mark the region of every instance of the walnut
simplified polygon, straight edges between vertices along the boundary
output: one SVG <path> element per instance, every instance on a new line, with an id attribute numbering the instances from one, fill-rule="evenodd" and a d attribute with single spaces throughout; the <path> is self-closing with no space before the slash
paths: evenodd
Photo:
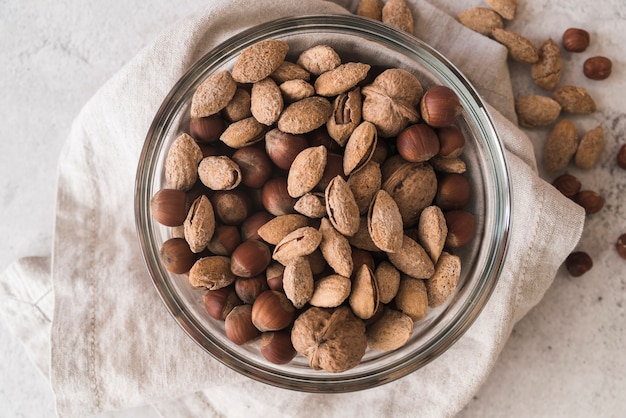
<path id="1" fill-rule="evenodd" d="M 296 351 L 308 359 L 310 367 L 316 370 L 322 369 L 334 373 L 345 371 L 358 365 L 365 352 L 367 345 L 364 323 L 353 314 L 349 307 L 343 306 L 336 309 L 327 309 L 312 307 L 306 310 L 295 320 L 292 331 L 292 342 Z"/>

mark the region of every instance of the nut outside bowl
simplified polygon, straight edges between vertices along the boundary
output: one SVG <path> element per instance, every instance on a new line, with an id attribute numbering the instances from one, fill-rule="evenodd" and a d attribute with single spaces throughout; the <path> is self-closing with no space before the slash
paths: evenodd
<path id="1" fill-rule="evenodd" d="M 137 232 L 149 274 L 166 308 L 184 331 L 207 352 L 227 366 L 256 380 L 279 387 L 308 392 L 347 392 L 371 388 L 400 378 L 426 365 L 448 349 L 464 334 L 483 309 L 497 283 L 506 253 L 510 226 L 511 200 L 508 169 L 502 144 L 488 111 L 474 87 L 445 57 L 419 39 L 379 22 L 353 15 L 306 15 L 275 20 L 244 30 L 207 53 L 190 68 L 171 90 L 155 116 L 144 143 L 137 169 L 135 197 L 135 212 Z M 306 48 L 321 43 L 330 45 L 337 50 L 344 61 L 359 59 L 370 64 L 404 68 L 416 74 L 425 87 L 437 84 L 448 86 L 458 94 L 463 110 L 456 123 L 468 139 L 464 153 L 473 195 L 467 207 L 476 218 L 476 231 L 473 241 L 457 251 L 463 262 L 462 274 L 456 292 L 443 305 L 429 311 L 427 317 L 416 324 L 412 337 L 405 346 L 390 352 L 368 350 L 359 365 L 347 371 L 335 374 L 310 369 L 304 356 L 296 356 L 289 364 L 275 365 L 264 359 L 256 342 L 240 346 L 229 341 L 225 334 L 224 323 L 209 316 L 203 305 L 203 291 L 191 288 L 184 275 L 170 274 L 159 260 L 159 247 L 169 236 L 169 229 L 153 220 L 150 213 L 150 199 L 164 184 L 164 162 L 168 147 L 189 120 L 189 104 L 194 90 L 208 74 L 232 67 L 235 59 L 244 48 L 265 39 L 282 39 L 290 44 L 289 58 Z"/>

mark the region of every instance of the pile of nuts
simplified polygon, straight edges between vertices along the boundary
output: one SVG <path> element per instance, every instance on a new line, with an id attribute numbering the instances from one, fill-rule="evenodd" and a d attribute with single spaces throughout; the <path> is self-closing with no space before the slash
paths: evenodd
<path id="1" fill-rule="evenodd" d="M 412 335 L 414 323 L 425 318 L 430 308 L 442 305 L 454 293 L 460 276 L 461 259 L 451 252 L 473 240 L 474 216 L 466 209 L 472 195 L 462 154 L 466 142 L 463 133 L 454 123 L 463 109 L 456 94 L 444 85 L 425 88 L 414 74 L 401 68 L 378 69 L 362 62 L 344 62 L 330 45 L 318 45 L 300 52 L 296 60 L 286 60 L 290 45 L 283 41 L 270 39 L 256 43 L 241 52 L 232 69 L 211 74 L 199 85 L 192 98 L 189 127 L 172 142 L 165 160 L 166 187 L 158 191 L 151 200 L 151 213 L 156 221 L 171 228 L 171 238 L 163 242 L 160 254 L 165 269 L 175 274 L 186 274 L 191 287 L 206 290 L 202 296 L 208 315 L 225 322 L 225 335 L 236 344 L 259 342 L 260 353 L 271 363 L 288 363 L 298 353 L 306 357 L 311 368 L 340 373 L 358 365 L 368 347 L 374 350 L 394 350 L 404 345 Z"/>
<path id="2" fill-rule="evenodd" d="M 536 94 L 518 97 L 514 103 L 520 126 L 527 128 L 541 127 L 553 125 L 544 144 L 543 165 L 549 174 L 558 174 L 552 184 L 565 195 L 584 208 L 587 215 L 596 213 L 604 207 L 605 199 L 594 190 L 581 190 L 581 181 L 571 174 L 562 172 L 573 162 L 578 169 L 588 170 L 596 166 L 604 149 L 605 142 L 603 126 L 599 125 L 581 136 L 570 116 L 591 114 L 597 110 L 596 103 L 585 88 L 571 85 L 559 86 L 563 64 L 561 48 L 552 39 L 548 39 L 538 48 L 530 40 L 519 34 L 505 29 L 505 22 L 514 19 L 518 0 L 487 0 L 489 7 L 477 7 L 466 10 L 458 15 L 458 20 L 467 27 L 499 42 L 506 47 L 512 60 L 531 65 L 530 74 L 534 84 L 542 90 L 552 92 L 551 96 Z M 581 53 L 587 50 L 591 43 L 590 34 L 582 28 L 568 28 L 561 36 L 563 49 L 569 53 Z M 584 61 L 582 72 L 590 80 L 605 80 L 611 75 L 613 61 L 603 56 L 592 56 Z M 579 276 L 590 270 L 593 265 L 592 258 L 585 251 L 577 251 L 569 256 L 565 262 L 566 267 L 572 276 Z M 618 151 L 616 161 L 618 166 L 626 169 L 626 143 Z M 625 258 L 623 248 L 620 252 L 620 237 L 616 245 L 620 257 Z"/>

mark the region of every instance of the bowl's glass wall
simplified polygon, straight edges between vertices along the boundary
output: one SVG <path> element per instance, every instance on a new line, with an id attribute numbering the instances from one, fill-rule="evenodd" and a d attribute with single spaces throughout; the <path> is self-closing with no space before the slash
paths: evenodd
<path id="1" fill-rule="evenodd" d="M 413 37 L 380 23 L 350 15 L 325 15 L 282 19 L 250 29 L 231 39 L 207 54 L 176 84 L 160 109 L 148 134 L 138 167 L 136 189 L 136 215 L 139 238 L 155 286 L 168 309 L 183 329 L 198 343 L 223 363 L 257 380 L 297 390 L 330 392 L 357 390 L 378 385 L 405 375 L 434 359 L 458 339 L 478 315 L 497 283 L 508 240 L 510 205 L 508 174 L 502 146 L 485 107 L 476 91 L 457 69 L 436 51 Z M 467 164 L 473 196 L 468 208 L 476 217 L 476 234 L 471 244 L 458 250 L 463 262 L 461 278 L 456 293 L 445 305 L 430 311 L 426 319 L 417 324 L 410 342 L 402 348 L 392 352 L 368 351 L 360 365 L 351 370 L 337 374 L 311 370 L 303 357 L 298 356 L 288 365 L 274 365 L 264 360 L 255 344 L 237 346 L 224 337 L 223 322 L 214 320 L 206 313 L 202 301 L 203 291 L 192 289 L 184 275 L 172 275 L 160 263 L 158 254 L 161 243 L 169 238 L 169 228 L 161 226 L 150 217 L 149 200 L 164 185 L 164 161 L 169 144 L 184 130 L 189 118 L 189 103 L 194 90 L 207 75 L 222 69 L 230 69 L 240 51 L 250 45 L 265 39 L 282 39 L 290 43 L 290 60 L 307 47 L 322 43 L 330 45 L 336 49 L 344 61 L 356 60 L 388 67 L 401 67 L 417 75 L 425 87 L 435 84 L 447 85 L 459 94 L 464 110 L 457 123 L 468 139 L 463 158 Z"/>

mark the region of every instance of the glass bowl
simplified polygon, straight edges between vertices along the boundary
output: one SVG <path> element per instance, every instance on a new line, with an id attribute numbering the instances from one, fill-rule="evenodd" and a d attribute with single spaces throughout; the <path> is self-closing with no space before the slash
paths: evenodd
<path id="1" fill-rule="evenodd" d="M 445 57 L 419 39 L 381 23 L 352 15 L 312 15 L 275 20 L 246 30 L 219 45 L 196 62 L 171 90 L 158 111 L 147 135 L 137 169 L 135 207 L 137 231 L 147 267 L 157 291 L 171 315 L 190 337 L 220 362 L 253 379 L 284 388 L 314 392 L 344 392 L 370 388 L 402 377 L 422 367 L 440 355 L 459 339 L 480 313 L 497 283 L 507 248 L 510 217 L 509 176 L 502 145 L 487 109 L 474 87 Z M 435 84 L 448 86 L 457 93 L 464 110 L 455 123 L 465 134 L 467 142 L 463 155 L 473 195 L 466 209 L 474 214 L 476 230 L 473 240 L 456 252 L 462 258 L 462 273 L 455 293 L 445 304 L 435 309 L 430 309 L 426 318 L 416 324 L 411 338 L 405 346 L 390 352 L 368 350 L 357 367 L 341 373 L 332 373 L 310 369 L 305 357 L 298 355 L 287 365 L 272 364 L 264 359 L 255 343 L 239 346 L 229 341 L 224 332 L 224 323 L 209 316 L 203 304 L 203 291 L 191 288 L 185 275 L 170 274 L 159 260 L 160 245 L 170 237 L 171 230 L 154 221 L 150 213 L 150 199 L 164 184 L 164 162 L 169 144 L 188 127 L 191 96 L 201 81 L 214 72 L 231 68 L 238 54 L 246 47 L 265 39 L 282 39 L 291 45 L 287 59 L 293 60 L 304 48 L 323 43 L 335 48 L 344 62 L 356 60 L 375 65 L 403 68 L 417 75 L 425 88 Z"/>

